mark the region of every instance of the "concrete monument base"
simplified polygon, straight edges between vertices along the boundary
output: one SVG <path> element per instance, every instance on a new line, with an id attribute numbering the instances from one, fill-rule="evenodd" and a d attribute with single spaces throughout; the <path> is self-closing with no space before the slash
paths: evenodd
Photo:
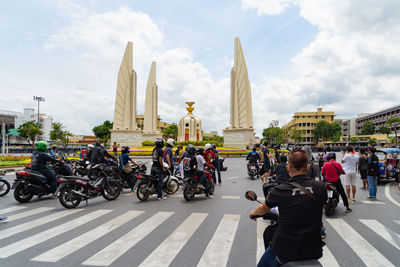
<path id="1" fill-rule="evenodd" d="M 247 146 L 252 146 L 254 143 L 254 138 L 255 134 L 253 128 L 228 128 L 224 130 L 223 129 L 224 141 L 224 146 L 226 147 L 233 148 L 246 149 Z"/>
<path id="2" fill-rule="evenodd" d="M 141 145 L 142 139 L 142 131 L 138 130 L 110 130 L 111 134 L 111 145 L 115 142 L 121 146 L 119 147 L 126 146 L 135 147 L 139 147 L 143 145 Z"/>
<path id="3" fill-rule="evenodd" d="M 154 141 L 158 138 L 162 139 L 163 136 L 162 133 L 143 133 L 142 136 L 142 141 L 148 140 L 150 141 Z"/>

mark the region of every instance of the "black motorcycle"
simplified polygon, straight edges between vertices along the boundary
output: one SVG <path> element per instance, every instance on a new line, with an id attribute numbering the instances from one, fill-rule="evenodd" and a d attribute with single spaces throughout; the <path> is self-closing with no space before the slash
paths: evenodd
<path id="1" fill-rule="evenodd" d="M 325 209 L 325 215 L 328 216 L 332 215 L 332 214 L 337 206 L 339 202 L 339 195 L 337 191 L 336 187 L 333 183 L 327 182 L 326 183 L 325 181 L 328 195 L 328 200 L 324 207 Z"/>
<path id="2" fill-rule="evenodd" d="M 47 182 L 47 178 L 39 172 L 29 169 L 25 169 L 24 171 L 20 171 L 16 173 L 16 179 L 13 184 L 12 189 L 14 189 L 14 197 L 18 202 L 23 203 L 30 201 L 36 194 L 39 198 L 40 196 L 51 194 L 50 187 Z M 49 167 L 58 175 L 62 175 L 69 176 L 73 174 L 72 168 L 70 164 L 65 162 L 57 162 Z"/>
<path id="3" fill-rule="evenodd" d="M 255 162 L 249 163 L 251 162 L 249 162 L 247 166 L 248 170 L 248 174 L 251 178 L 252 180 L 253 178 L 258 176 L 258 168 L 257 164 L 259 163 Z"/>
<path id="4" fill-rule="evenodd" d="M 0 197 L 5 196 L 10 190 L 10 184 L 6 180 L 1 177 L 0 178 Z M 0 176 L 3 176 L 7 173 L 4 171 L 0 171 Z"/>
<path id="5" fill-rule="evenodd" d="M 83 177 L 88 175 L 89 171 L 91 166 L 89 161 L 87 160 L 75 160 L 74 162 L 73 160 L 74 170 L 74 175 L 81 176 Z"/>

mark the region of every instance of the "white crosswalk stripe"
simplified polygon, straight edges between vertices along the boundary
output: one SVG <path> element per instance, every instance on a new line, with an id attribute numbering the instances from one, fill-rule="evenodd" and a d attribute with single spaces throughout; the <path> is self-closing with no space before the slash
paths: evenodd
<path id="1" fill-rule="evenodd" d="M 400 235 L 396 233 L 392 230 L 386 227 L 377 221 L 375 220 L 360 219 L 360 221 L 381 237 L 391 244 L 399 250 L 400 250 Z"/>
<path id="2" fill-rule="evenodd" d="M 0 210 L 0 214 L 3 215 L 7 213 L 14 212 L 12 211 L 17 211 L 22 209 L 26 209 L 28 207 L 24 206 L 12 206 L 14 207 L 5 208 Z"/>
<path id="3" fill-rule="evenodd" d="M 324 246 L 323 249 L 323 257 L 319 259 L 319 263 L 320 262 L 322 266 L 327 267 L 338 267 L 340 266 L 331 252 L 327 246 Z"/>
<path id="4" fill-rule="evenodd" d="M 222 219 L 215 233 L 203 254 L 197 266 L 199 267 L 214 266 L 222 267 L 227 265 L 228 260 L 230 252 L 240 219 L 240 215 L 232 214 L 225 214 Z"/>
<path id="5" fill-rule="evenodd" d="M 139 265 L 140 267 L 163 266 L 168 266 L 172 262 L 175 257 L 184 246 L 190 238 L 207 216 L 207 213 L 193 213 L 162 243 Z"/>
<path id="6" fill-rule="evenodd" d="M 175 213 L 173 212 L 158 212 L 150 218 L 108 246 L 81 264 L 85 265 L 108 266 L 111 264 L 132 247 L 149 234 L 171 216 Z"/>
<path id="7" fill-rule="evenodd" d="M 384 267 L 395 266 L 376 249 L 348 224 L 342 219 L 327 219 L 328 222 L 349 246 L 349 247 L 353 249 L 357 256 L 363 261 L 366 266 L 373 266 L 375 267 L 380 266 Z"/>
<path id="8" fill-rule="evenodd" d="M 99 226 L 94 229 L 89 231 L 84 234 L 77 237 L 63 244 L 32 259 L 33 261 L 50 262 L 56 262 L 83 247 L 89 244 L 99 238 L 103 236 L 136 217 L 142 214 L 144 211 L 129 211 Z"/>
<path id="9" fill-rule="evenodd" d="M 53 209 L 55 208 L 46 207 L 42 207 L 40 208 L 34 209 L 20 213 L 13 215 L 8 216 L 8 220 L 9 222 L 20 219 L 31 216 L 37 214 L 42 213 Z"/>
<path id="10" fill-rule="evenodd" d="M 34 228 L 56 220 L 75 213 L 76 213 L 83 210 L 81 209 L 74 209 L 70 210 L 66 210 L 52 214 L 48 215 L 44 217 L 40 218 L 21 224 L 0 231 L 0 239 L 1 239 L 20 233 Z"/>
<path id="11" fill-rule="evenodd" d="M 0 249 L 0 258 L 6 258 L 17 253 L 34 246 L 45 241 L 57 236 L 63 233 L 71 230 L 108 213 L 112 210 L 98 210 L 91 213 L 85 215 L 73 220 L 39 233 L 24 239 L 1 248 Z"/>

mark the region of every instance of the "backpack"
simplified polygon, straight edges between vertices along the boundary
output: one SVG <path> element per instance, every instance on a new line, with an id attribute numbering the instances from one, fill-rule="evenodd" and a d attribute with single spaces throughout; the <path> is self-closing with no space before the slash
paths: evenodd
<path id="1" fill-rule="evenodd" d="M 193 174 L 195 170 L 194 167 L 196 165 L 197 161 L 195 157 L 193 156 L 187 156 L 182 160 L 183 166 L 183 170 L 185 174 Z"/>

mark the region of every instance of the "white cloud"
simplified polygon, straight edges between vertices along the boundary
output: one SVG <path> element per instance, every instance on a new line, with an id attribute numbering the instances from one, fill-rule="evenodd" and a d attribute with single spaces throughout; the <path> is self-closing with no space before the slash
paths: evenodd
<path id="1" fill-rule="evenodd" d="M 281 13 L 288 7 L 292 4 L 298 1 L 296 0 L 242 0 L 242 6 L 245 10 L 250 9 L 256 9 L 259 16 L 264 14 L 269 15 L 276 15 Z"/>

